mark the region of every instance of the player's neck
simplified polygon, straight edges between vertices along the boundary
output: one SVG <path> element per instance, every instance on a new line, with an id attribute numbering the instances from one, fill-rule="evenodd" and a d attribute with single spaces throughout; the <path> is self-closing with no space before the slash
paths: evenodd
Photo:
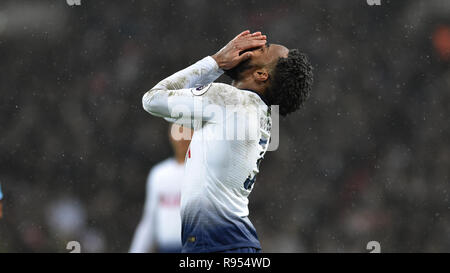
<path id="1" fill-rule="evenodd" d="M 176 163 L 182 165 L 180 164 L 184 164 L 185 158 L 185 154 L 177 154 L 175 157 L 175 159 Z"/>
<path id="2" fill-rule="evenodd" d="M 233 81 L 231 85 L 239 89 L 251 91 L 255 93 L 268 105 L 269 105 L 267 100 L 264 95 L 264 92 L 260 87 L 252 85 L 253 84 L 248 84 L 244 81 Z"/>

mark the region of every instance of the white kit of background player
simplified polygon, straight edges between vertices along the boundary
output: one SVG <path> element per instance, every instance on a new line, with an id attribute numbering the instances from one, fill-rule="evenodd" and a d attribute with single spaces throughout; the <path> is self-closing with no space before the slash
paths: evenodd
<path id="1" fill-rule="evenodd" d="M 146 198 L 143 215 L 141 220 L 134 235 L 130 250 L 131 253 L 142 253 L 156 251 L 165 253 L 170 252 L 181 252 L 181 230 L 180 207 L 180 197 L 181 185 L 184 174 L 184 164 L 178 162 L 173 158 L 169 158 L 153 167 L 148 176 L 146 186 Z"/>
<path id="2" fill-rule="evenodd" d="M 255 229 L 249 219 L 248 198 L 253 186 L 259 163 L 267 150 L 269 144 L 271 121 L 269 108 L 257 93 L 236 88 L 230 85 L 219 83 L 213 83 L 223 72 L 213 58 L 209 56 L 161 81 L 143 96 L 143 108 L 152 115 L 185 124 L 193 120 L 192 125 L 194 132 L 186 158 L 184 179 L 182 187 L 181 204 L 182 236 L 183 252 L 214 252 L 246 247 L 261 249 Z M 237 128 L 238 135 L 243 129 L 248 133 L 244 139 L 234 136 L 231 140 L 227 132 L 231 128 Z M 226 111 L 232 105 L 233 112 Z M 237 118 L 235 112 L 239 116 L 251 118 Z"/>

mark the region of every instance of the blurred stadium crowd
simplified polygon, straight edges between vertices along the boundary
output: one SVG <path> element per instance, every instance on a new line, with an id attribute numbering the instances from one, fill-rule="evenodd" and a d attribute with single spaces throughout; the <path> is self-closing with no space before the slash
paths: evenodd
<path id="1" fill-rule="evenodd" d="M 236 1 L 211 2 L 204 0 L 174 1 L 82 1 L 80 6 L 68 6 L 65 1 L 21 1 L 5 0 L 0 3 L 0 183 L 4 194 L 3 217 L 0 221 L 0 252 L 66 252 L 67 241 L 80 241 L 83 252 L 126 252 L 142 212 L 147 174 L 152 166 L 171 155 L 165 121 L 148 115 L 141 107 L 141 95 L 161 79 L 207 55 L 213 54 L 240 31 L 247 29 L 264 31 L 270 43 L 278 43 L 307 52 L 315 68 L 315 83 L 312 97 L 301 111 L 280 120 L 280 148 L 267 154 L 250 198 L 250 217 L 256 228 L 265 252 L 366 252 L 367 241 L 380 241 L 382 252 L 427 252 L 450 251 L 450 121 L 450 1 L 381 1 L 381 6 L 368 6 L 365 0 L 339 1 Z M 225 75 L 220 81 L 229 82 Z"/>

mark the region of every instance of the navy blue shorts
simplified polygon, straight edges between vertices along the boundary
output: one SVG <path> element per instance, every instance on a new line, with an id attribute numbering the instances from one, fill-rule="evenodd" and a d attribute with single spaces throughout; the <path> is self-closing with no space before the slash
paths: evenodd
<path id="1" fill-rule="evenodd" d="M 240 247 L 242 248 L 237 248 L 221 251 L 217 252 L 220 253 L 261 253 L 261 249 L 259 249 L 252 247 Z"/>

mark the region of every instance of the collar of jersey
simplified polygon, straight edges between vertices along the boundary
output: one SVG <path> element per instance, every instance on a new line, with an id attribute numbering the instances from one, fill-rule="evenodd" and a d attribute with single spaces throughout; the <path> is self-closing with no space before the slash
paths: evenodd
<path id="1" fill-rule="evenodd" d="M 256 94 L 266 105 L 270 110 L 270 105 L 266 99 L 263 97 L 265 96 L 263 96 L 257 92 L 253 90 L 245 89 L 242 90 L 247 91 L 248 91 Z"/>

